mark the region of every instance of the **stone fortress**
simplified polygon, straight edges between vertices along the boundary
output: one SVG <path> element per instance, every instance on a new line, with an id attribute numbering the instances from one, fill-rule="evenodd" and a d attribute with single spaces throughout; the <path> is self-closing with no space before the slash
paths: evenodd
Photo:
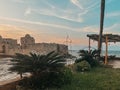
<path id="1" fill-rule="evenodd" d="M 52 51 L 54 51 L 58 53 L 63 55 L 67 55 L 68 53 L 68 46 L 63 44 L 49 43 L 35 43 L 35 39 L 28 34 L 26 34 L 25 37 L 21 37 L 20 42 L 20 43 L 19 45 L 16 39 L 6 38 L 2 38 L 0 35 L 0 54 L 3 55 L 15 55 L 15 53 L 29 54 L 31 52 L 35 53 L 46 54 Z"/>

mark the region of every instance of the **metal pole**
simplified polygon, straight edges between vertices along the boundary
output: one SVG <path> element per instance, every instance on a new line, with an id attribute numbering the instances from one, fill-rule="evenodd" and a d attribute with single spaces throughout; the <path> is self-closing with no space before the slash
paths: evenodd
<path id="1" fill-rule="evenodd" d="M 101 9 L 100 22 L 100 30 L 99 35 L 98 48 L 99 52 L 100 50 L 99 56 L 101 53 L 102 41 L 102 37 L 103 29 L 104 21 L 104 17 L 105 5 L 105 0 L 101 0 Z"/>

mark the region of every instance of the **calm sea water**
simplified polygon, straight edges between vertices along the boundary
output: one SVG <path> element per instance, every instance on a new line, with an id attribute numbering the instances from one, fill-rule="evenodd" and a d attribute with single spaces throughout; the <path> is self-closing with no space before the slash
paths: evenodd
<path id="1" fill-rule="evenodd" d="M 116 57 L 120 57 L 120 51 L 109 50 L 108 53 L 108 55 L 115 55 Z M 74 56 L 79 57 L 78 52 L 78 50 L 69 50 L 69 53 L 73 55 Z M 102 51 L 102 55 L 104 56 L 105 55 L 105 51 Z"/>

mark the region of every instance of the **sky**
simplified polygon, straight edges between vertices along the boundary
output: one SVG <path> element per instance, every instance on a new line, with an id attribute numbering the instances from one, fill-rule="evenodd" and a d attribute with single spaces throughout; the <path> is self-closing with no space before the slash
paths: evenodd
<path id="1" fill-rule="evenodd" d="M 18 40 L 18 43 L 20 38 L 26 34 L 29 34 L 34 37 L 35 37 L 36 41 L 36 42 L 40 42 L 57 43 L 66 44 L 66 38 L 68 38 L 68 44 L 70 49 L 78 49 L 87 48 L 88 46 L 88 38 L 85 36 L 88 34 L 97 34 L 99 33 L 100 19 L 100 8 L 101 0 L 0 0 L 0 35 L 3 37 L 10 38 L 14 38 Z M 104 29 L 104 34 L 112 33 L 113 34 L 120 34 L 120 0 L 106 0 L 105 14 Z M 110 47 L 112 49 L 116 49 L 117 50 L 120 45 L 119 42 L 117 45 L 111 44 Z M 92 42 L 93 49 L 95 46 L 96 48 L 96 43 Z"/>

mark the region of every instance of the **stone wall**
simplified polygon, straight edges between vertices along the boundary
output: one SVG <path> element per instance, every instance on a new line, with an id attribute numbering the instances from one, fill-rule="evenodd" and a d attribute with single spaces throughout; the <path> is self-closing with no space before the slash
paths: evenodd
<path id="1" fill-rule="evenodd" d="M 34 44 L 35 44 L 35 39 L 28 34 L 26 34 L 25 37 L 21 37 L 21 41 L 20 39 L 21 43 L 21 46 L 24 48 L 29 45 Z"/>
<path id="2" fill-rule="evenodd" d="M 2 38 L 0 35 L 0 54 L 3 55 L 3 54 L 8 55 L 15 55 L 15 53 L 29 54 L 31 52 L 43 54 L 46 54 L 52 51 L 54 51 L 60 54 L 68 54 L 68 46 L 62 44 L 50 43 L 35 43 L 35 41 L 34 37 L 32 37 L 28 34 L 27 34 L 23 37 L 21 37 L 21 44 L 18 44 L 16 39 L 6 38 Z"/>
<path id="3" fill-rule="evenodd" d="M 15 53 L 29 54 L 31 52 L 35 53 L 46 54 L 52 51 L 54 51 L 61 54 L 68 54 L 68 47 L 65 45 L 58 44 L 52 43 L 37 43 L 33 45 L 29 45 L 25 48 L 24 48 L 16 47 L 18 48 L 9 49 L 7 53 L 9 55 L 15 55 Z"/>

